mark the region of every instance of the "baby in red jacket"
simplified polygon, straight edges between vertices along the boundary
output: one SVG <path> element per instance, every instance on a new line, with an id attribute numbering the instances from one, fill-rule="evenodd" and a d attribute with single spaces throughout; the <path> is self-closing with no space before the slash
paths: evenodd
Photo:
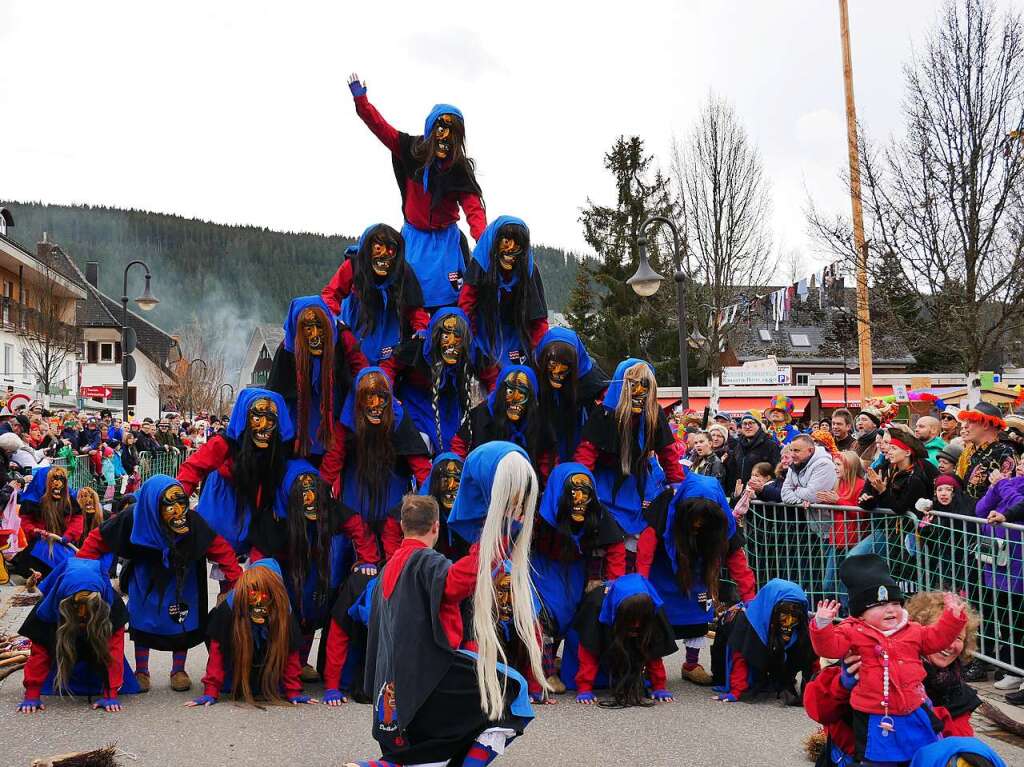
<path id="1" fill-rule="evenodd" d="M 945 649 L 957 638 L 967 621 L 963 601 L 951 594 L 944 595 L 945 610 L 937 623 L 926 627 L 910 620 L 904 607 L 902 589 L 889 573 L 883 560 L 874 554 L 847 557 L 840 566 L 839 574 L 850 595 L 850 617 L 834 626 L 840 604 L 830 600 L 820 602 L 809 632 L 813 648 L 822 657 L 841 658 L 852 652 L 861 656 L 862 662 L 859 681 L 852 691 L 850 704 L 854 711 L 855 757 L 859 760 L 899 763 L 910 760 L 919 748 L 938 739 L 943 724 L 933 713 L 923 685 L 926 674 L 921 657 Z"/>

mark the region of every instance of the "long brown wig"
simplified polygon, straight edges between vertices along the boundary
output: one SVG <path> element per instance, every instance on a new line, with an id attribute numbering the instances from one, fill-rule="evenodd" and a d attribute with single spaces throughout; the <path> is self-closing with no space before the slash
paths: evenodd
<path id="1" fill-rule="evenodd" d="M 79 660 L 79 640 L 84 632 L 84 647 L 90 656 L 88 660 L 105 669 L 116 660 L 111 658 L 109 644 L 112 633 L 110 618 L 110 607 L 97 592 L 89 592 L 86 604 L 86 619 L 84 625 L 79 620 L 78 607 L 73 594 L 60 602 L 58 610 L 60 618 L 55 634 L 55 674 L 53 682 L 54 690 L 67 693 L 73 669 Z"/>
<path id="2" fill-rule="evenodd" d="M 682 593 L 689 594 L 697 571 L 701 569 L 708 596 L 711 600 L 717 600 L 719 595 L 720 571 L 728 550 L 728 525 L 724 510 L 715 502 L 702 498 L 680 499 L 676 509 L 672 532 L 676 553 L 676 579 Z M 699 528 L 695 531 L 694 524 L 700 522 Z"/>
<path id="3" fill-rule="evenodd" d="M 46 490 L 39 502 L 42 515 L 42 520 L 47 531 L 61 536 L 65 530 L 67 518 L 72 511 L 67 471 L 62 466 L 51 467 L 47 475 Z M 53 482 L 56 477 L 62 477 L 64 481 L 64 490 L 60 500 L 52 499 L 51 492 Z"/>
<path id="4" fill-rule="evenodd" d="M 365 374 L 358 382 L 356 392 L 355 436 L 356 440 L 355 456 L 357 477 L 361 499 L 369 510 L 369 520 L 383 519 L 390 476 L 395 463 L 396 456 L 393 438 L 394 420 L 394 399 L 390 384 L 385 376 L 376 372 Z M 385 389 L 392 395 L 388 406 L 384 408 L 381 422 L 378 426 L 369 424 L 364 415 L 366 398 L 375 390 Z"/>
<path id="5" fill-rule="evenodd" d="M 654 441 L 658 421 L 657 384 L 654 373 L 646 362 L 638 362 L 628 368 L 625 372 L 615 413 L 619 437 L 620 469 L 624 476 L 634 474 L 643 475 L 642 465 Z M 639 381 L 647 382 L 648 388 L 648 397 L 643 411 L 638 415 L 644 422 L 645 445 L 638 445 L 639 429 L 634 433 L 633 416 L 631 405 L 631 384 Z"/>
<path id="6" fill-rule="evenodd" d="M 617 608 L 611 632 L 611 643 L 605 655 L 609 673 L 613 701 L 609 703 L 602 702 L 601 706 L 617 708 L 654 705 L 646 699 L 644 672 L 646 664 L 650 659 L 658 626 L 654 604 L 648 594 L 638 593 L 624 599 Z"/>
<path id="7" fill-rule="evenodd" d="M 282 564 L 293 593 L 301 597 L 305 580 L 314 564 L 317 574 L 317 593 L 323 601 L 327 599 L 331 572 L 330 488 L 318 475 L 314 475 L 317 491 L 317 518 L 315 522 L 306 519 L 304 511 L 302 479 L 300 474 L 293 483 L 288 493 L 287 522 L 288 539 L 287 543 L 288 557 Z M 313 617 L 302 615 L 303 599 L 297 597 L 296 604 L 299 620 L 307 620 Z M 311 526 L 313 530 L 312 541 L 309 532 Z"/>
<path id="8" fill-rule="evenodd" d="M 232 694 L 235 699 L 254 705 L 255 699 L 252 687 L 252 677 L 256 660 L 254 656 L 253 625 L 249 616 L 249 590 L 260 591 L 270 595 L 266 627 L 268 636 L 264 657 L 259 665 L 259 693 L 268 703 L 277 704 L 281 702 L 280 686 L 290 649 L 289 600 L 284 585 L 276 573 L 265 567 L 252 567 L 244 572 L 237 582 L 233 592 L 232 637 Z"/>
<path id="9" fill-rule="evenodd" d="M 83 515 L 84 521 L 83 540 L 91 531 L 99 526 L 103 521 L 103 510 L 100 498 L 96 490 L 89 485 L 78 490 L 76 498 Z M 89 512 L 85 511 L 90 508 Z"/>
<path id="10" fill-rule="evenodd" d="M 328 451 L 333 445 L 334 374 L 334 344 L 330 342 L 333 322 L 320 306 L 312 305 L 303 309 L 300 316 L 310 312 L 314 314 L 324 330 L 325 340 L 320 357 L 320 421 L 316 437 Z M 309 414 L 312 396 L 312 388 L 311 373 L 315 356 L 311 354 L 305 334 L 299 330 L 294 341 L 295 353 L 297 407 L 296 444 L 298 455 L 308 456 L 311 448 L 311 436 L 308 432 Z"/>

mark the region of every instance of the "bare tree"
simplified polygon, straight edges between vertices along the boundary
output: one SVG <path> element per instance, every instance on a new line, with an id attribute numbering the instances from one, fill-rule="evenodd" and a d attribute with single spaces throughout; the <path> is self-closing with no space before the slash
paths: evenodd
<path id="1" fill-rule="evenodd" d="M 689 319 L 708 339 L 705 351 L 707 368 L 714 381 L 722 369 L 720 357 L 728 330 L 723 313 L 726 308 L 747 298 L 752 300 L 754 291 L 766 284 L 774 269 L 768 220 L 771 210 L 769 190 L 760 155 L 730 104 L 710 94 L 685 143 L 673 142 L 672 173 L 678 190 L 681 225 L 687 239 L 693 313 Z"/>
<path id="2" fill-rule="evenodd" d="M 223 375 L 223 355 L 207 341 L 197 320 L 193 320 L 176 334 L 182 360 L 176 366 L 174 379 L 160 390 L 162 400 L 172 403 L 182 411 L 192 413 L 200 411 L 213 412 L 217 404 Z M 197 359 L 204 361 L 192 364 Z"/>
<path id="3" fill-rule="evenodd" d="M 967 373 L 999 359 L 1009 340 L 1024 330 L 1024 207 L 1021 196 L 1024 177 L 1024 98 L 1024 35 L 1019 14 L 997 11 L 991 0 L 947 0 L 922 50 L 905 68 L 905 133 L 878 149 L 864 139 L 860 147 L 865 216 L 869 240 L 869 268 L 873 297 L 884 300 L 891 316 L 915 339 L 914 353 L 947 362 L 951 354 Z M 829 220 L 812 208 L 809 215 L 812 232 L 834 253 L 853 259 L 849 220 Z"/>
<path id="4" fill-rule="evenodd" d="M 25 342 L 25 367 L 37 380 L 45 395 L 50 396 L 56 383 L 66 378 L 67 362 L 75 359 L 81 344 L 79 333 L 74 323 L 74 299 L 61 289 L 58 274 L 49 264 L 43 263 L 43 280 L 30 292 L 31 304 L 22 304 L 20 322 Z"/>

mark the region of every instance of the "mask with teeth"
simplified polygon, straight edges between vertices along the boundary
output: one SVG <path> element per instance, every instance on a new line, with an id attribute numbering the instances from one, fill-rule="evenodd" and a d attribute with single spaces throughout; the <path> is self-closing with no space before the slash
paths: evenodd
<path id="1" fill-rule="evenodd" d="M 446 160 L 452 151 L 452 135 L 455 119 L 453 115 L 447 114 L 440 115 L 434 125 L 434 135 L 435 157 L 439 160 Z"/>
<path id="2" fill-rule="evenodd" d="M 465 327 L 458 317 L 450 315 L 443 318 L 440 324 L 440 349 L 441 357 L 445 365 L 456 365 L 460 360 L 464 351 Z"/>
<path id="3" fill-rule="evenodd" d="M 784 646 L 790 641 L 800 625 L 801 619 L 801 613 L 805 612 L 804 608 L 794 602 L 785 601 L 778 604 L 775 608 L 772 615 L 772 623 L 773 633 L 777 635 Z"/>
<path id="4" fill-rule="evenodd" d="M 630 402 L 632 414 L 638 414 L 643 413 L 646 408 L 650 389 L 648 382 L 645 380 L 629 380 L 630 392 Z"/>
<path id="5" fill-rule="evenodd" d="M 310 521 L 316 521 L 318 517 L 319 502 L 317 482 L 317 477 L 310 473 L 304 473 L 297 478 L 301 488 L 301 499 L 304 517 Z"/>
<path id="6" fill-rule="evenodd" d="M 187 518 L 188 506 L 188 500 L 182 487 L 175 483 L 165 489 L 159 499 L 160 516 L 166 528 L 175 536 L 185 535 L 190 531 Z"/>
<path id="7" fill-rule="evenodd" d="M 518 422 L 526 416 L 529 403 L 532 397 L 532 391 L 528 377 L 525 373 L 517 371 L 508 375 L 502 383 L 504 396 L 506 417 L 511 421 Z"/>
<path id="8" fill-rule="evenodd" d="M 512 592 L 511 577 L 502 566 L 494 580 L 495 594 L 495 603 L 497 608 L 500 621 L 508 621 L 512 619 L 513 615 Z"/>
<path id="9" fill-rule="evenodd" d="M 391 390 L 381 374 L 373 373 L 366 376 L 359 382 L 358 401 L 359 409 L 368 424 L 375 427 L 380 425 L 384 422 L 391 407 Z"/>
<path id="10" fill-rule="evenodd" d="M 255 400 L 250 407 L 248 413 L 248 427 L 253 443 L 257 448 L 262 449 L 268 448 L 278 425 L 278 412 L 276 403 L 270 398 L 261 397 Z"/>
<path id="11" fill-rule="evenodd" d="M 396 259 L 397 250 L 394 244 L 389 242 L 380 242 L 373 240 L 370 246 L 370 264 L 375 276 L 379 278 L 386 278 L 390 275 Z"/>
<path id="12" fill-rule="evenodd" d="M 248 590 L 248 607 L 249 617 L 252 623 L 259 625 L 266 623 L 269 615 L 270 597 L 268 593 L 255 589 Z"/>
<path id="13" fill-rule="evenodd" d="M 567 484 L 569 493 L 570 509 L 570 526 L 577 532 L 585 522 L 587 510 L 594 496 L 594 490 L 589 476 L 580 473 L 570 475 Z"/>
<path id="14" fill-rule="evenodd" d="M 306 341 L 307 346 L 311 355 L 320 357 L 323 353 L 326 329 L 317 313 L 312 308 L 304 310 L 300 318 L 300 329 Z"/>
<path id="15" fill-rule="evenodd" d="M 64 500 L 67 490 L 67 476 L 65 472 L 62 468 L 56 467 L 50 470 L 47 477 L 48 494 L 52 500 Z"/>
<path id="16" fill-rule="evenodd" d="M 441 507 L 447 511 L 452 509 L 461 482 L 462 466 L 459 462 L 452 460 L 447 460 L 439 467 L 437 480 L 439 493 L 438 497 Z"/>
<path id="17" fill-rule="evenodd" d="M 564 386 L 570 371 L 569 366 L 555 359 L 548 360 L 547 369 L 548 380 L 552 389 L 558 390 Z"/>
<path id="18" fill-rule="evenodd" d="M 523 251 L 521 244 L 511 237 L 500 237 L 498 247 L 498 262 L 501 269 L 504 273 L 509 273 L 514 270 Z"/>

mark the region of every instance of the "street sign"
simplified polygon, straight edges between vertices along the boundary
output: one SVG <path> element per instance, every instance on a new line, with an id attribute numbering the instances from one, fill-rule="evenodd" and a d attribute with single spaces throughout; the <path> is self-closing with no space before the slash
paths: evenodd
<path id="1" fill-rule="evenodd" d="M 89 386 L 80 388 L 80 394 L 83 398 L 102 399 L 106 399 L 111 397 L 113 393 L 110 388 L 103 386 Z"/>
<path id="2" fill-rule="evenodd" d="M 134 357 L 127 355 L 123 355 L 121 367 L 122 373 L 122 380 L 126 383 L 133 381 L 136 374 L 136 363 Z"/>
<path id="3" fill-rule="evenodd" d="M 792 370 L 790 366 L 765 367 L 745 365 L 741 366 L 723 367 L 721 381 L 722 385 L 788 385 L 792 383 Z"/>
<path id="4" fill-rule="evenodd" d="M 122 334 L 122 354 L 125 355 L 131 354 L 137 347 L 137 335 L 135 329 L 129 326 L 124 328 Z"/>

